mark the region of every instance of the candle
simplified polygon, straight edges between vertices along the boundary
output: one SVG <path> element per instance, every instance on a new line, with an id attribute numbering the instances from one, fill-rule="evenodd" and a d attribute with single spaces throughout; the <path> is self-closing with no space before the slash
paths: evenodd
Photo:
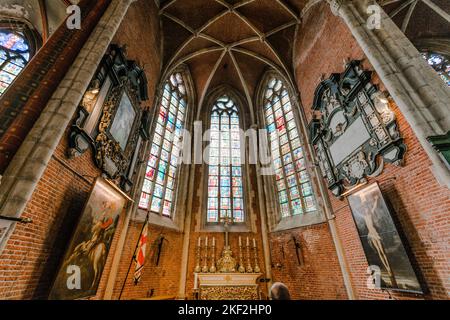
<path id="1" fill-rule="evenodd" d="M 205 244 L 206 248 L 208 245 L 208 237 L 206 237 Z"/>
<path id="2" fill-rule="evenodd" d="M 201 237 L 199 237 L 198 240 L 198 246 L 201 247 Z"/>
<path id="3" fill-rule="evenodd" d="M 242 247 L 242 239 L 240 235 L 239 238 L 239 247 Z"/>
<path id="4" fill-rule="evenodd" d="M 256 241 L 254 237 L 253 240 L 253 247 L 256 248 Z"/>
<path id="5" fill-rule="evenodd" d="M 249 237 L 247 237 L 246 241 L 246 245 L 249 246 L 250 245 L 249 241 Z"/>

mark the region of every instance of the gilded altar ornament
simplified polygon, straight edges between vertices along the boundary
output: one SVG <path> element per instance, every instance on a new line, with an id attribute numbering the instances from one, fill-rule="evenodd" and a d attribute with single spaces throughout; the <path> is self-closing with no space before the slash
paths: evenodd
<path id="1" fill-rule="evenodd" d="M 201 265 L 200 267 L 201 259 L 201 237 L 199 237 L 197 247 L 196 258 L 196 262 L 195 273 L 200 273 L 202 270 Z"/>
<path id="2" fill-rule="evenodd" d="M 245 269 L 246 270 L 244 265 L 243 258 L 242 243 L 242 239 L 243 238 L 239 237 L 239 266 L 238 271 L 241 273 L 245 273 Z"/>
<path id="3" fill-rule="evenodd" d="M 254 272 L 256 273 L 260 273 L 261 269 L 260 270 L 258 259 L 259 261 L 258 256 L 258 250 L 257 248 L 255 239 L 253 239 L 254 246 L 253 250 L 254 248 L 254 259 L 255 263 Z"/>
<path id="4" fill-rule="evenodd" d="M 209 268 L 210 273 L 215 273 L 217 271 L 215 258 L 216 246 L 216 242 L 214 237 L 213 239 L 212 246 L 211 251 L 212 249 L 211 256 L 211 265 L 210 270 Z"/>
<path id="5" fill-rule="evenodd" d="M 208 237 L 206 237 L 205 242 L 204 263 L 202 268 L 202 272 L 205 273 L 207 273 L 209 271 L 208 262 Z"/>
<path id="6" fill-rule="evenodd" d="M 229 246 L 226 246 L 223 251 L 222 256 L 218 261 L 217 265 L 218 267 L 218 271 L 221 273 L 232 273 L 236 272 L 236 265 L 237 265 L 236 261 L 233 257 L 232 255 L 232 251 Z"/>
<path id="7" fill-rule="evenodd" d="M 203 287 L 200 291 L 200 299 L 203 300 L 259 300 L 258 286 L 236 286 L 232 287 L 220 286 L 209 286 Z"/>
<path id="8" fill-rule="evenodd" d="M 253 273 L 253 269 L 251 263 L 250 246 L 249 238 L 247 236 L 246 248 L 247 264 L 246 269 L 247 273 Z"/>

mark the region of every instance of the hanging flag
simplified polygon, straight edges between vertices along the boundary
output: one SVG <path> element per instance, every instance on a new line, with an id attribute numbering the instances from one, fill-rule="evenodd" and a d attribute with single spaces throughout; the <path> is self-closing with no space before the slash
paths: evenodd
<path id="1" fill-rule="evenodd" d="M 141 233 L 139 242 L 135 256 L 135 266 L 134 281 L 136 286 L 139 282 L 141 278 L 142 272 L 145 262 L 146 252 L 148 240 L 148 225 L 147 221 L 146 221 Z"/>

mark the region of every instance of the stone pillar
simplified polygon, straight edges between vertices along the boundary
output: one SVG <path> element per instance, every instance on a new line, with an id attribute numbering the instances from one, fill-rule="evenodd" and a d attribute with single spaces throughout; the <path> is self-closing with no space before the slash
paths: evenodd
<path id="1" fill-rule="evenodd" d="M 0 99 L 0 174 L 4 173 L 9 164 L 42 112 L 50 98 L 73 63 L 100 19 L 105 12 L 111 0 L 101 0 L 97 1 L 83 0 L 78 3 L 81 17 L 81 29 L 68 29 L 66 23 L 62 23 L 40 50 L 35 55 Z"/>
<path id="2" fill-rule="evenodd" d="M 427 139 L 432 137 L 445 135 L 450 129 L 450 114 L 449 110 L 450 90 L 423 58 L 419 52 L 389 17 L 382 8 L 378 7 L 381 19 L 381 28 L 370 27 L 370 20 L 375 11 L 368 7 L 376 2 L 368 0 L 327 0 L 331 7 L 332 11 L 343 19 L 396 103 L 417 137 L 433 164 L 432 172 L 440 183 L 450 188 L 450 173 L 444 160 Z"/>
<path id="3" fill-rule="evenodd" d="M 0 215 L 12 217 L 20 217 L 35 189 L 73 116 L 100 62 L 125 15 L 130 4 L 136 0 L 111 0 L 110 4 L 82 49 L 54 93 L 23 143 L 12 160 L 3 177 L 0 186 Z M 0 241 L 0 253 L 3 249 L 14 228 L 15 223 L 10 223 L 6 235 Z"/>

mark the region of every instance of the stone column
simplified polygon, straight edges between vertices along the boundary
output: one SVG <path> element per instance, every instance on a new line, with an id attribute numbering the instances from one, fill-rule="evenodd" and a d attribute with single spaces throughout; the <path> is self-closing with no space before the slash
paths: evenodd
<path id="1" fill-rule="evenodd" d="M 432 170 L 435 176 L 440 183 L 450 188 L 450 172 L 444 160 L 427 140 L 431 137 L 446 135 L 450 128 L 450 90 L 423 58 L 419 52 L 390 18 L 382 8 L 378 7 L 381 20 L 381 27 L 377 29 L 370 26 L 368 22 L 375 13 L 368 8 L 376 1 L 364 0 L 327 0 L 334 14 L 339 16 L 343 19 L 396 103 L 417 137 L 433 164 Z"/>
<path id="2" fill-rule="evenodd" d="M 12 217 L 20 217 L 35 189 L 60 141 L 88 86 L 100 62 L 123 19 L 130 5 L 134 0 L 112 0 L 107 10 L 100 20 L 74 62 L 47 104 L 37 121 L 14 157 L 4 174 L 0 188 L 0 215 Z M 15 223 L 10 223 L 7 233 L 0 241 L 0 253 L 3 249 L 7 240 L 13 231 Z"/>

